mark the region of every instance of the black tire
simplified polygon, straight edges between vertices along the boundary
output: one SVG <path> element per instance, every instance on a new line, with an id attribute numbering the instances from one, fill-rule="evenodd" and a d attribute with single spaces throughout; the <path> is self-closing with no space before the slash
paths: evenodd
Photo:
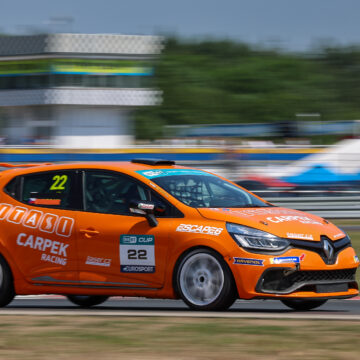
<path id="1" fill-rule="evenodd" d="M 285 300 L 281 300 L 283 304 L 295 310 L 301 311 L 305 311 L 309 310 L 314 309 L 326 303 L 327 299 L 311 300 L 291 299 L 283 299 Z"/>
<path id="2" fill-rule="evenodd" d="M 14 289 L 13 280 L 12 274 L 9 266 L 4 258 L 0 255 L 0 307 L 4 307 L 10 303 L 13 299 L 15 297 L 15 293 Z"/>
<path id="3" fill-rule="evenodd" d="M 228 266 L 218 253 L 209 249 L 197 249 L 190 252 L 183 257 L 180 262 L 176 272 L 176 286 L 180 296 L 185 303 L 191 308 L 195 310 L 227 310 L 234 302 L 238 296 L 236 288 L 232 274 Z"/>
<path id="4" fill-rule="evenodd" d="M 95 296 L 77 295 L 67 295 L 68 300 L 77 305 L 81 307 L 90 307 L 101 304 L 106 301 L 109 297 L 107 296 Z"/>

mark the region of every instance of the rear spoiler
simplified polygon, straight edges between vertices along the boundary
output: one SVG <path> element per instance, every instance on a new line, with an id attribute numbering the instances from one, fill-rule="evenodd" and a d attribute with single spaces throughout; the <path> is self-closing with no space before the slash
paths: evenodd
<path id="1" fill-rule="evenodd" d="M 4 163 L 0 163 L 0 167 L 9 168 L 27 167 L 41 166 L 46 165 L 52 165 L 52 163 L 45 163 L 27 164 L 14 164 Z"/>

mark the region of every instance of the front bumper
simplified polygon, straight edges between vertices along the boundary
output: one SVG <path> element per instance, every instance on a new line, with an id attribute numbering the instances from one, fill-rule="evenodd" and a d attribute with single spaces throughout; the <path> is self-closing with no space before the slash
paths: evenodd
<path id="1" fill-rule="evenodd" d="M 295 269 L 285 268 L 269 268 L 265 271 L 263 273 L 256 286 L 256 292 L 270 294 L 282 294 L 286 295 L 295 292 L 310 292 L 319 294 L 328 293 L 348 292 L 351 288 L 357 290 L 358 288 L 355 278 L 356 269 L 322 270 L 309 270 L 303 271 Z"/>
<path id="2" fill-rule="evenodd" d="M 250 252 L 242 253 L 240 258 L 246 258 L 247 261 L 239 261 L 237 257 L 232 258 L 228 258 L 228 263 L 233 273 L 238 290 L 239 298 L 245 299 L 258 298 L 335 298 L 342 298 L 353 297 L 359 294 L 358 287 L 355 276 L 358 264 L 354 250 L 350 245 L 344 249 L 339 251 L 333 264 L 326 264 L 321 255 L 315 251 L 293 248 L 280 255 L 269 255 L 249 253 Z M 274 257 L 302 258 L 299 263 L 274 263 Z M 249 261 L 251 259 L 255 261 Z"/>

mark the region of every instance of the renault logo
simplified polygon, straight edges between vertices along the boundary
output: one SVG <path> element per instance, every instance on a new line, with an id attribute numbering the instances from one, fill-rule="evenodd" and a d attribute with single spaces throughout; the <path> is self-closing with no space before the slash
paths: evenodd
<path id="1" fill-rule="evenodd" d="M 324 240 L 323 245 L 323 247 L 324 253 L 327 259 L 330 260 L 333 258 L 334 254 L 334 249 L 330 242 L 328 240 Z"/>

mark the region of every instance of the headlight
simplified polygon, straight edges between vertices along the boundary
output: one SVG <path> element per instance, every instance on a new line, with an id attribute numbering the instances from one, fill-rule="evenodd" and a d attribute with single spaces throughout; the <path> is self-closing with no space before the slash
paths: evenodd
<path id="1" fill-rule="evenodd" d="M 341 227 L 337 226 L 337 228 L 343 232 L 345 236 L 343 236 L 345 237 L 341 239 L 343 242 L 347 244 L 347 243 L 351 245 L 351 239 L 350 237 Z"/>
<path id="2" fill-rule="evenodd" d="M 252 249 L 270 251 L 279 251 L 284 249 L 290 245 L 289 241 L 266 232 L 245 226 L 229 223 L 227 223 L 227 230 L 229 233 L 240 246 L 248 249 Z"/>

